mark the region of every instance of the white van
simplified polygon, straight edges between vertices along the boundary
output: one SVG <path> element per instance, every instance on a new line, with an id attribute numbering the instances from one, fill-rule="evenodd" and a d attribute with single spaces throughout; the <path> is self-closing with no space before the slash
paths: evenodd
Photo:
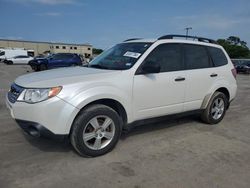
<path id="1" fill-rule="evenodd" d="M 8 59 L 13 58 L 13 57 L 21 55 L 26 56 L 28 55 L 28 51 L 23 49 L 13 48 L 8 48 L 4 49 L 2 47 L 0 50 L 0 61 L 4 61 Z"/>

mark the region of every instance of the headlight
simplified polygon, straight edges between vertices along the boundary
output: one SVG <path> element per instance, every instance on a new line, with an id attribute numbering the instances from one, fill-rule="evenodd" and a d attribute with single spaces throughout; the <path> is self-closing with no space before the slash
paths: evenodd
<path id="1" fill-rule="evenodd" d="M 61 86 L 57 87 L 42 89 L 25 89 L 22 93 L 18 98 L 18 101 L 23 101 L 29 103 L 37 103 L 46 100 L 55 96 L 59 94 L 62 88 Z"/>

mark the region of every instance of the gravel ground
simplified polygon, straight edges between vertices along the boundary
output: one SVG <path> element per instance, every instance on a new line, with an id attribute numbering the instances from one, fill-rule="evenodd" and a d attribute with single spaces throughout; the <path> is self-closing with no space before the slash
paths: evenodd
<path id="1" fill-rule="evenodd" d="M 117 146 L 112 152 L 97 158 L 82 158 L 76 154 L 68 142 L 60 142 L 44 139 L 37 139 L 26 136 L 12 119 L 5 105 L 5 96 L 10 84 L 18 76 L 32 71 L 28 66 L 15 65 L 9 66 L 0 63 L 0 184 L 1 188 L 10 187 L 21 188 L 42 187 L 89 187 L 122 187 L 126 188 L 131 187 L 137 188 L 146 187 L 206 187 L 210 188 L 215 187 L 233 188 L 238 187 L 250 188 L 250 75 L 238 75 L 238 96 L 231 105 L 224 119 L 220 124 L 211 126 L 201 123 L 197 117 L 193 116 L 144 125 L 132 129 L 129 133 L 123 134 Z"/>

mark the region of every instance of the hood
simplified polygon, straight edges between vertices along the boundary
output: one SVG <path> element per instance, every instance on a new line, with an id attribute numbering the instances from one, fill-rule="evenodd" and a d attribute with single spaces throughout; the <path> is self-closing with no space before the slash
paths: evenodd
<path id="1" fill-rule="evenodd" d="M 85 80 L 94 79 L 98 79 L 102 80 L 103 79 L 103 75 L 107 76 L 109 75 L 113 76 L 115 74 L 119 74 L 120 71 L 108 70 L 98 69 L 83 67 L 74 67 L 70 68 L 62 68 L 32 73 L 28 74 L 18 77 L 15 81 L 16 84 L 22 87 L 33 88 L 40 88 L 51 87 L 62 86 L 68 84 L 80 82 L 82 82 Z"/>

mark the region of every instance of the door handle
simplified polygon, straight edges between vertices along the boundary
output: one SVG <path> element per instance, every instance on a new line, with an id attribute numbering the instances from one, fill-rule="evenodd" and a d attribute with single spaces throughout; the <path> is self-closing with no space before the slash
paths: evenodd
<path id="1" fill-rule="evenodd" d="M 214 73 L 209 76 L 211 77 L 217 77 L 219 75 L 215 73 Z"/>
<path id="2" fill-rule="evenodd" d="M 183 77 L 178 77 L 174 80 L 177 82 L 178 81 L 184 81 L 186 79 Z"/>

